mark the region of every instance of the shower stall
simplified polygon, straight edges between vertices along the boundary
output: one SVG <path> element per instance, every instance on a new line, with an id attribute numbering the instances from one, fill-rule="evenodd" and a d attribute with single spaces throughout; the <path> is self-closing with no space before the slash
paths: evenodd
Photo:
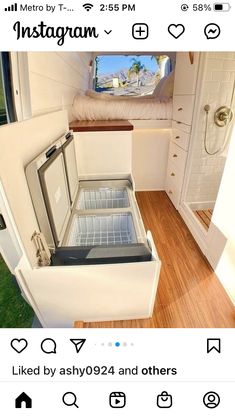
<path id="1" fill-rule="evenodd" d="M 188 162 L 187 185 L 184 200 L 192 211 L 195 217 L 206 232 L 209 229 L 217 196 L 221 181 L 228 151 L 232 128 L 234 123 L 235 72 L 234 61 L 230 53 L 208 53 L 206 55 L 201 92 L 198 97 L 197 110 L 198 114 L 193 128 L 191 142 L 191 157 Z"/>

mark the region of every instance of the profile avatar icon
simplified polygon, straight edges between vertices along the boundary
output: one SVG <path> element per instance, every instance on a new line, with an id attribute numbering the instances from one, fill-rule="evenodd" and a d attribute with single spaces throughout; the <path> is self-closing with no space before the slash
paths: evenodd
<path id="1" fill-rule="evenodd" d="M 207 408 L 212 409 L 216 408 L 219 404 L 220 403 L 220 399 L 219 395 L 215 392 L 207 392 L 204 396 L 203 398 L 203 402 L 204 404 Z"/>

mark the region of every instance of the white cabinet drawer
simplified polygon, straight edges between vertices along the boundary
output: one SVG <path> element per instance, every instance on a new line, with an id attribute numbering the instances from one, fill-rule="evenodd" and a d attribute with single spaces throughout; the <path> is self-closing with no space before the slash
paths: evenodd
<path id="1" fill-rule="evenodd" d="M 191 130 L 191 126 L 185 124 L 179 121 L 172 121 L 172 128 L 174 129 L 178 129 L 187 133 L 190 134 Z"/>
<path id="2" fill-rule="evenodd" d="M 175 185 L 176 188 L 181 189 L 183 181 L 184 175 L 184 167 L 181 169 L 171 161 L 168 161 L 168 165 L 167 170 L 166 179 L 170 179 L 172 184 Z"/>
<path id="3" fill-rule="evenodd" d="M 193 63 L 190 62 L 189 52 L 177 52 L 176 59 L 175 77 L 174 84 L 174 95 L 195 94 L 197 78 L 199 62 L 199 53 L 197 52 L 192 53 L 193 55 Z"/>
<path id="4" fill-rule="evenodd" d="M 173 97 L 173 118 L 175 121 L 179 121 L 188 125 L 191 125 L 192 121 L 194 105 L 195 96 L 193 95 L 177 95 Z"/>
<path id="5" fill-rule="evenodd" d="M 176 185 L 172 182 L 170 178 L 167 178 L 165 186 L 165 190 L 168 196 L 171 200 L 176 209 L 178 210 L 180 200 L 181 190 L 182 189 L 177 188 Z"/>
<path id="6" fill-rule="evenodd" d="M 187 151 L 189 146 L 189 142 L 190 134 L 183 131 L 182 130 L 173 128 L 172 131 L 172 141 L 176 144 L 183 149 Z"/>
<path id="7" fill-rule="evenodd" d="M 184 171 L 187 157 L 187 152 L 185 151 L 174 143 L 175 142 L 170 142 L 169 155 L 169 163 L 173 163 L 180 171 Z"/>

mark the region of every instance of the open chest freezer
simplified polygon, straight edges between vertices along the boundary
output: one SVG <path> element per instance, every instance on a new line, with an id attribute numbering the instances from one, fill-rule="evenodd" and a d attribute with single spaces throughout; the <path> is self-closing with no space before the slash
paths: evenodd
<path id="1" fill-rule="evenodd" d="M 144 228 L 134 196 L 131 178 L 123 179 L 114 179 L 79 180 L 77 169 L 73 135 L 68 133 L 32 161 L 26 168 L 26 174 L 37 218 L 42 232 L 51 251 L 51 265 L 71 265 L 139 262 L 150 261 L 152 256 L 148 245 Z"/>
<path id="2" fill-rule="evenodd" d="M 150 232 L 145 232 L 143 224 L 135 197 L 135 188 L 132 173 L 132 131 L 77 132 L 66 134 L 68 130 L 67 112 L 64 110 L 35 117 L 22 122 L 8 125 L 1 128 L 3 138 L 0 156 L 0 190 L 2 202 L 1 209 L 7 228 L 0 233 L 9 234 L 13 245 L 17 244 L 18 249 L 11 271 L 16 277 L 22 293 L 32 307 L 43 327 L 73 327 L 75 321 L 93 322 L 148 318 L 152 316 L 155 300 L 161 264 Z M 39 237 L 44 237 L 46 252 L 42 262 L 40 258 L 43 248 L 36 246 L 35 233 Z"/>

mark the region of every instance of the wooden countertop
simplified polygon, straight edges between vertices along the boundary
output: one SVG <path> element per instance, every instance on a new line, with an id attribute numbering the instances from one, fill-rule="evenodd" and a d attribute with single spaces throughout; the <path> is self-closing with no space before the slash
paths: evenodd
<path id="1" fill-rule="evenodd" d="M 133 129 L 133 125 L 127 120 L 109 120 L 107 121 L 74 121 L 69 124 L 69 128 L 75 132 L 88 132 L 107 131 L 132 131 Z"/>

